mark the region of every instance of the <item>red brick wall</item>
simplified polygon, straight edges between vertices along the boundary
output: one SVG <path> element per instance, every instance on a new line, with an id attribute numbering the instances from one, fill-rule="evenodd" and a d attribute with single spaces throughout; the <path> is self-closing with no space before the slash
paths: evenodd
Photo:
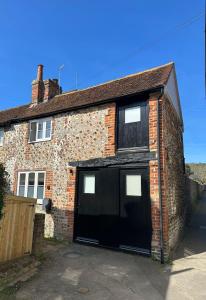
<path id="1" fill-rule="evenodd" d="M 159 191 L 158 168 L 158 160 L 156 159 L 149 162 L 150 185 L 151 212 L 152 224 L 152 231 L 153 229 L 152 238 L 152 257 L 159 259 L 160 257 L 160 229 L 161 231 L 160 224 L 160 202 Z M 158 142 L 158 130 L 157 126 L 158 116 L 158 100 L 159 94 L 156 93 L 151 95 L 149 99 L 149 147 L 150 151 L 155 152 L 157 158 Z"/>
<path id="2" fill-rule="evenodd" d="M 75 203 L 76 187 L 77 189 L 76 182 L 76 168 L 71 168 L 71 166 L 68 170 L 68 190 L 67 188 L 68 196 L 68 206 L 67 210 L 68 224 L 69 228 L 68 229 L 69 239 L 71 240 L 73 239 L 74 223 L 74 213 Z"/>
<path id="3" fill-rule="evenodd" d="M 157 101 L 159 94 L 152 94 L 149 99 L 149 147 L 150 151 L 157 151 Z"/>
<path id="4" fill-rule="evenodd" d="M 36 105 L 37 104 L 39 103 L 37 102 L 42 102 L 44 98 L 44 85 L 43 81 L 34 80 L 32 83 L 32 104 Z"/>
<path id="5" fill-rule="evenodd" d="M 116 129 L 115 131 L 116 117 L 116 104 L 114 103 L 110 103 L 112 104 L 108 104 L 108 113 L 105 118 L 105 124 L 108 129 L 108 141 L 106 145 L 105 146 L 105 151 L 104 153 L 105 157 L 112 156 L 116 155 L 115 154 L 116 147 L 115 144 L 115 135 Z"/>
<path id="6" fill-rule="evenodd" d="M 183 190 L 184 192 L 183 156 L 182 131 L 181 124 L 176 112 L 168 99 L 164 98 L 159 101 L 159 120 L 160 142 L 160 164 L 161 184 L 162 204 L 163 232 L 164 254 L 166 260 L 169 257 L 171 250 L 177 242 L 179 238 L 181 229 L 183 227 L 184 211 L 183 207 L 184 197 Z M 160 254 L 160 197 L 158 183 L 158 160 L 154 160 L 149 163 L 150 171 L 150 192 L 152 211 L 152 224 L 153 228 L 152 245 L 152 255 L 159 260 Z M 158 156 L 158 141 L 157 136 L 158 132 L 157 125 L 157 117 L 158 94 L 154 94 L 150 96 L 149 103 L 149 139 L 150 151 L 155 151 Z M 175 215 L 173 212 L 175 209 Z"/>
<path id="7" fill-rule="evenodd" d="M 45 189 L 45 197 L 47 198 L 51 198 L 52 200 L 52 196 L 53 184 L 54 184 L 53 179 L 53 171 L 50 170 L 46 170 L 46 174 Z"/>
<path id="8" fill-rule="evenodd" d="M 158 176 L 158 162 L 156 161 L 150 161 L 149 165 L 150 185 L 150 190 L 151 208 L 152 228 L 153 232 L 152 237 L 152 254 L 155 258 L 159 258 L 160 252 L 160 204 L 159 197 Z"/>
<path id="9" fill-rule="evenodd" d="M 58 81 L 56 80 L 47 79 L 49 80 L 44 80 L 44 101 L 46 101 L 52 98 L 60 93 L 60 88 L 58 84 Z"/>
<path id="10" fill-rule="evenodd" d="M 41 81 L 43 80 L 34 80 L 32 83 L 32 104 L 36 105 L 37 104 L 40 102 L 47 101 L 57 95 L 61 92 L 61 88 L 59 87 L 58 82 L 59 81 L 55 80 L 48 79 L 48 80 Z"/>

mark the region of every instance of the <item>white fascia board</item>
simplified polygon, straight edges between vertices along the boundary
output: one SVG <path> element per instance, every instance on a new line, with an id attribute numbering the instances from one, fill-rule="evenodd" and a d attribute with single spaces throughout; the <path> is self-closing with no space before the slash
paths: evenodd
<path id="1" fill-rule="evenodd" d="M 184 130 L 184 127 L 182 113 L 178 88 L 176 76 L 176 73 L 174 67 L 170 74 L 169 78 L 166 85 L 165 84 L 164 92 L 166 96 L 169 100 L 173 106 L 176 111 L 178 116 L 180 120 L 182 125 L 182 129 Z"/>

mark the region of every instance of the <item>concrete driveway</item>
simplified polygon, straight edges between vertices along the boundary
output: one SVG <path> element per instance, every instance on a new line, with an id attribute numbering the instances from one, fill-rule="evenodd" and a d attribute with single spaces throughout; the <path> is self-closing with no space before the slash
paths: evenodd
<path id="1" fill-rule="evenodd" d="M 151 299 L 156 300 L 162 299 L 165 294 L 168 283 L 168 278 L 159 264 L 154 262 L 147 258 L 103 249 L 74 244 L 68 247 L 64 247 L 53 254 L 36 277 L 24 286 L 17 294 L 17 299 L 49 299 L 53 300 L 74 299 L 87 299 L 91 300 L 116 299 L 129 300 L 146 299 Z"/>
<path id="2" fill-rule="evenodd" d="M 129 254 L 75 244 L 64 246 L 50 254 L 50 258 L 43 264 L 39 273 L 30 281 L 23 285 L 16 295 L 16 299 L 42 299 L 59 300 L 72 299 L 76 300 L 80 299 L 91 300 L 140 300 L 159 300 L 163 299 L 172 300 L 206 300 L 206 289 L 205 285 L 206 281 L 206 196 L 201 201 L 199 209 L 183 242 L 176 253 L 176 258 L 171 266 L 162 266 L 148 258 Z"/>

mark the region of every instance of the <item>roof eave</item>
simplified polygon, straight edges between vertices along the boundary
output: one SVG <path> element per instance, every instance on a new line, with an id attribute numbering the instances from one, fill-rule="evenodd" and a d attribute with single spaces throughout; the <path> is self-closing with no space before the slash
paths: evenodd
<path id="1" fill-rule="evenodd" d="M 156 92 L 165 87 L 165 84 L 163 84 L 158 86 L 150 89 L 144 90 L 137 92 L 129 94 L 121 95 L 123 96 L 118 96 L 111 98 L 105 99 L 95 103 L 90 103 L 82 105 L 79 105 L 75 107 L 69 108 L 60 109 L 53 112 L 43 113 L 42 113 L 32 116 L 20 118 L 12 119 L 6 122 L 0 122 L 0 127 L 3 127 L 8 126 L 12 124 L 19 123 L 30 120 L 47 117 L 63 113 L 67 112 L 74 111 L 91 107 L 93 107 L 101 105 L 108 103 L 115 102 L 120 99 L 127 97 L 138 95 L 142 95 L 143 94 Z M 52 101 L 52 100 L 53 99 L 49 100 Z"/>

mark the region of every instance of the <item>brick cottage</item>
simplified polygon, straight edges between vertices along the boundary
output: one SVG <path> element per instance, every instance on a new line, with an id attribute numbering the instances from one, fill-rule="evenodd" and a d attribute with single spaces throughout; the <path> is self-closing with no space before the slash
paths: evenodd
<path id="1" fill-rule="evenodd" d="M 0 163 L 4 164 L 9 176 L 11 191 L 18 195 L 38 198 L 37 212 L 45 214 L 45 236 L 58 238 L 151 255 L 159 260 L 167 259 L 177 243 L 184 224 L 184 184 L 183 123 L 174 64 L 170 63 L 161 66 L 85 89 L 72 91 L 63 93 L 56 79 L 43 80 L 43 65 L 38 65 L 37 78 L 32 83 L 32 101 L 28 104 L 0 112 Z M 52 202 L 52 211 L 48 215 L 42 209 L 42 198 L 50 198 Z"/>

